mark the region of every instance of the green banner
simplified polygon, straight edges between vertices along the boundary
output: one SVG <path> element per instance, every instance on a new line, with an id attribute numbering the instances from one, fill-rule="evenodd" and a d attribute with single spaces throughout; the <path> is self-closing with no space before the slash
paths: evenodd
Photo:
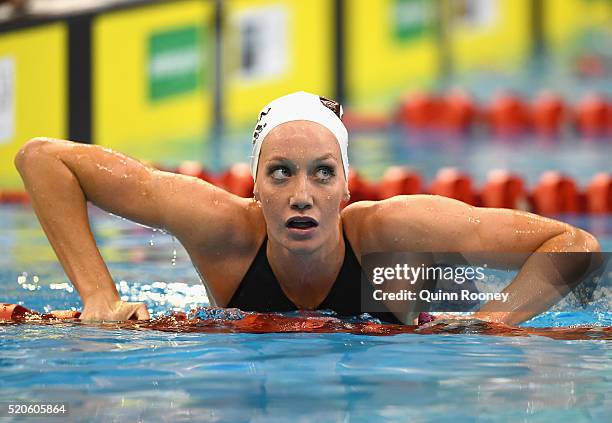
<path id="1" fill-rule="evenodd" d="M 421 36 L 430 31 L 434 18 L 434 2 L 425 0 L 396 0 L 390 10 L 392 14 L 390 21 L 393 22 L 393 27 L 395 38 L 400 41 L 407 41 Z"/>
<path id="2" fill-rule="evenodd" d="M 200 88 L 207 77 L 204 73 L 207 47 L 205 32 L 195 25 L 161 32 L 153 33 L 149 40 L 149 60 L 148 64 L 149 86 L 149 100 L 157 101 L 192 92 Z"/>

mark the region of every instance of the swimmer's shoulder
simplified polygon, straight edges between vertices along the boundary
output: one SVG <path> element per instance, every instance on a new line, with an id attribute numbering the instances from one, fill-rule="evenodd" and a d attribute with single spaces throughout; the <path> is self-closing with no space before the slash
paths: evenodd
<path id="1" fill-rule="evenodd" d="M 250 256 L 257 252 L 267 233 L 266 228 L 266 224 L 260 204 L 255 201 L 251 198 L 234 197 L 232 202 L 233 208 L 227 210 L 227 215 L 226 219 L 230 220 L 232 229 L 227 231 L 226 245 L 230 248 L 238 255 L 243 255 Z"/>
<path id="2" fill-rule="evenodd" d="M 187 220 L 192 230 L 183 230 L 182 243 L 188 244 L 200 254 L 205 254 L 212 251 L 216 256 L 220 253 L 232 256 L 241 255 L 251 255 L 251 251 L 256 251 L 266 235 L 266 226 L 260 204 L 255 202 L 252 198 L 243 198 L 221 190 L 217 195 L 218 200 L 213 200 L 213 207 L 206 207 L 202 206 L 194 208 L 193 213 Z"/>
<path id="3" fill-rule="evenodd" d="M 371 226 L 380 201 L 359 201 L 346 206 L 341 212 L 341 217 L 343 230 L 353 249 L 357 257 L 364 254 L 364 250 L 369 250 L 373 243 Z"/>
<path id="4" fill-rule="evenodd" d="M 223 222 L 218 225 L 225 228 L 214 242 L 210 239 L 184 244 L 194 265 L 201 276 L 211 300 L 215 304 L 223 306 L 229 302 L 254 259 L 266 236 L 266 227 L 260 205 L 251 200 L 238 197 L 233 199 L 222 206 L 222 210 L 226 215 L 222 217 Z M 229 220 L 231 227 L 226 227 Z"/>
<path id="5" fill-rule="evenodd" d="M 402 195 L 379 201 L 361 201 L 353 203 L 343 209 L 341 215 L 345 232 L 354 249 L 361 254 L 376 252 L 401 250 L 406 251 L 424 247 L 423 240 L 426 236 L 428 227 L 435 223 L 433 217 L 433 211 L 448 207 L 447 201 L 457 202 L 456 201 L 435 195 Z"/>

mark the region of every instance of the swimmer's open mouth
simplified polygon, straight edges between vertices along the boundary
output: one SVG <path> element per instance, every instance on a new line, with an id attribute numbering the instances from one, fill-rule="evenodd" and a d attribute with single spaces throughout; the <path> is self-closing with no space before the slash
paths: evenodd
<path id="1" fill-rule="evenodd" d="M 304 230 L 313 228 L 318 226 L 318 222 L 314 219 L 306 216 L 298 216 L 289 218 L 286 222 L 286 226 L 289 228 L 298 229 L 302 229 Z"/>

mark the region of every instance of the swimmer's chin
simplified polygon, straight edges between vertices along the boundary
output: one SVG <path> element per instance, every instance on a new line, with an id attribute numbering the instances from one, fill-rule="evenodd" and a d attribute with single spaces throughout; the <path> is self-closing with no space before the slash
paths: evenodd
<path id="1" fill-rule="evenodd" d="M 299 256 L 309 256 L 316 252 L 321 246 L 317 243 L 316 244 L 312 238 L 304 239 L 299 239 L 297 240 L 290 237 L 284 245 L 287 250 L 292 254 Z"/>

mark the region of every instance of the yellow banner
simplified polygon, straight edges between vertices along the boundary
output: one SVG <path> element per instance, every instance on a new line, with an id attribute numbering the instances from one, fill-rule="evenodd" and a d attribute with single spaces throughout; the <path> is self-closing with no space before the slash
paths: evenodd
<path id="1" fill-rule="evenodd" d="M 28 139 L 38 136 L 65 138 L 67 134 L 67 30 L 63 23 L 55 23 L 37 27 L 17 30 L 0 34 L 0 190 L 21 190 L 24 186 L 12 162 L 18 150 Z"/>
<path id="2" fill-rule="evenodd" d="M 350 103 L 361 110 L 389 109 L 406 90 L 425 87 L 439 77 L 439 56 L 435 33 L 436 17 L 435 2 L 427 0 L 350 0 L 345 7 L 346 65 L 346 85 Z"/>
<path id="3" fill-rule="evenodd" d="M 551 7 L 547 7 L 544 9 L 545 15 L 544 26 L 547 40 L 550 44 L 553 51 L 572 47 L 567 45 L 589 30 L 596 28 L 607 31 L 609 35 L 612 31 L 612 2 L 608 0 L 563 0 L 563 7 L 552 7 L 553 4 L 549 2 Z"/>
<path id="4" fill-rule="evenodd" d="M 164 163 L 174 163 L 186 159 L 202 159 L 204 143 L 212 124 L 214 82 L 214 2 L 188 0 L 161 4 L 147 5 L 101 15 L 96 18 L 93 25 L 93 142 L 127 153 L 141 159 Z"/>
<path id="5" fill-rule="evenodd" d="M 226 124 L 231 128 L 253 127 L 259 111 L 268 102 L 277 97 L 292 92 L 302 90 L 326 96 L 334 96 L 334 30 L 332 26 L 333 0 L 229 0 L 224 3 L 226 20 L 224 29 L 224 87 L 223 112 Z"/>
<path id="6" fill-rule="evenodd" d="M 511 70 L 520 68 L 530 53 L 531 43 L 531 12 L 532 2 L 528 0 L 446 0 L 444 3 L 449 24 L 448 29 L 451 42 L 451 59 L 454 71 L 459 73 L 476 69 L 499 70 Z"/>

